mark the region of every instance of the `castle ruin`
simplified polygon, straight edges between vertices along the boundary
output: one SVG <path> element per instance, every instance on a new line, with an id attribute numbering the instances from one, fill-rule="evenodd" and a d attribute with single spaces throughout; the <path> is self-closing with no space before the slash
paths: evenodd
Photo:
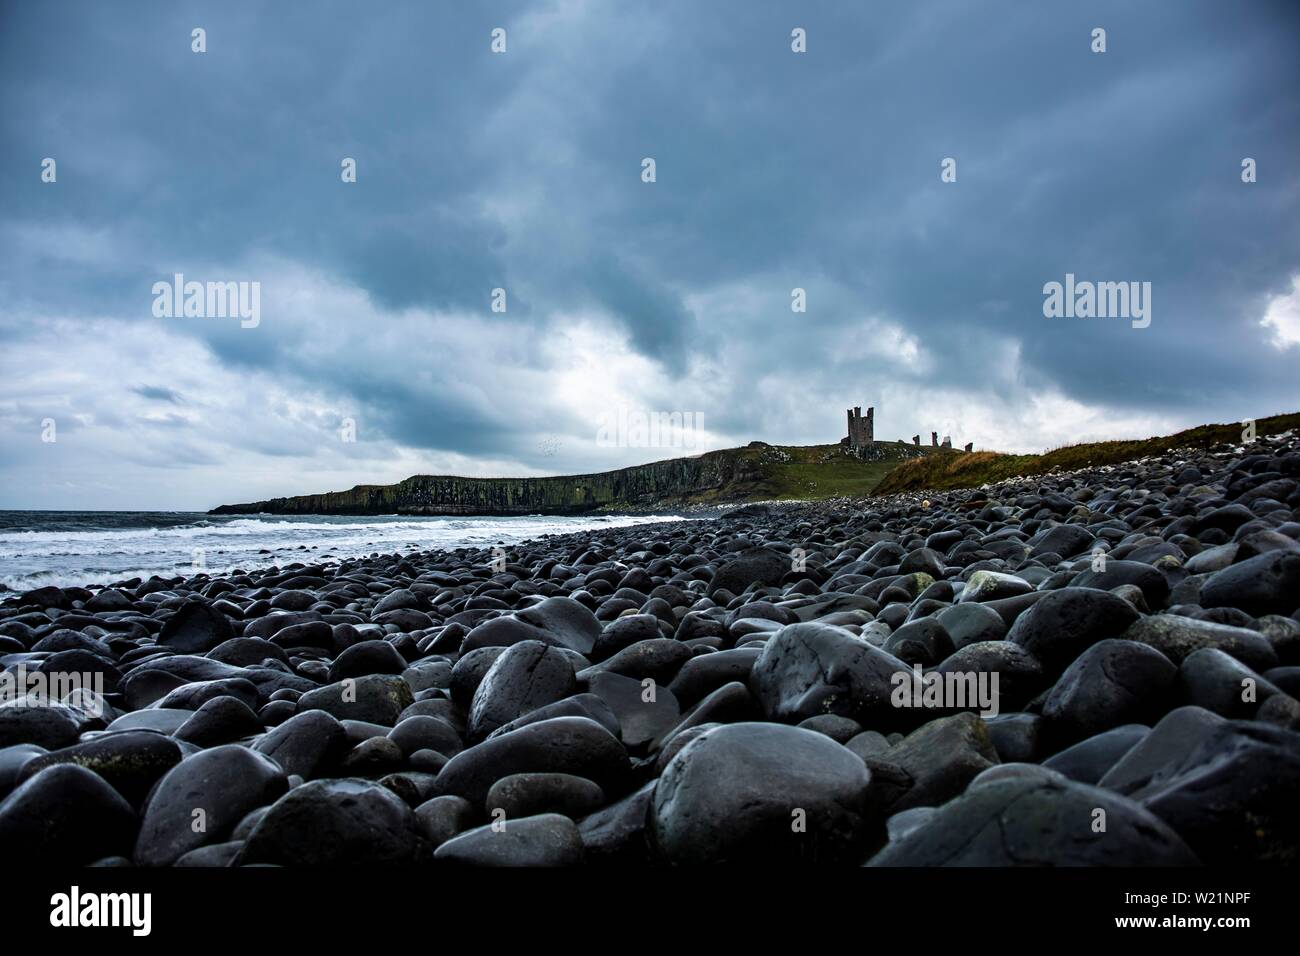
<path id="1" fill-rule="evenodd" d="M 864 418 L 861 413 L 861 407 L 857 406 L 847 411 L 847 421 L 848 429 L 846 441 L 851 451 L 863 447 L 874 442 L 874 407 L 869 407 Z"/>
<path id="2" fill-rule="evenodd" d="M 859 405 L 847 410 L 847 436 L 839 441 L 844 452 L 859 458 L 874 460 L 884 456 L 883 450 L 876 448 L 874 436 L 874 407 L 868 407 L 865 417 Z M 951 436 L 944 435 L 941 443 L 939 432 L 931 431 L 930 448 L 951 450 L 953 446 Z M 921 446 L 921 435 L 912 435 L 912 446 L 918 450 Z M 965 451 L 970 452 L 973 447 L 973 443 L 965 445 Z M 906 448 L 904 442 L 900 440 L 896 445 Z"/>

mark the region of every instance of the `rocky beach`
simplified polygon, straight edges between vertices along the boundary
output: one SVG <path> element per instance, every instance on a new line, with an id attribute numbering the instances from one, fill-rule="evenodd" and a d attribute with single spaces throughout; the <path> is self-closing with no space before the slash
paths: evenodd
<path id="1" fill-rule="evenodd" d="M 749 862 L 860 866 L 1180 866 L 1296 863 L 1300 836 L 1300 439 L 1290 434 L 964 490 L 733 509 L 719 518 L 557 534 L 501 549 L 420 550 L 253 570 L 33 590 L 0 603 L 0 840 L 16 858 L 70 866 L 433 865 L 637 867 Z"/>

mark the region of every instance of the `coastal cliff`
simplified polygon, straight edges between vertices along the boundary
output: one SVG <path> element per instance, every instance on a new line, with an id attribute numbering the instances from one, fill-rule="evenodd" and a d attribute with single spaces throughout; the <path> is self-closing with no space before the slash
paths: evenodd
<path id="1" fill-rule="evenodd" d="M 395 514 L 428 515 L 558 515 L 665 508 L 783 498 L 811 498 L 868 493 L 898 461 L 924 451 L 901 443 L 880 442 L 880 460 L 866 461 L 844 454 L 839 445 L 807 446 L 776 446 L 755 442 L 746 446 L 593 474 L 522 478 L 481 478 L 417 475 L 392 485 L 359 485 L 347 491 L 279 498 L 217 507 L 210 514 L 289 514 L 352 515 Z"/>

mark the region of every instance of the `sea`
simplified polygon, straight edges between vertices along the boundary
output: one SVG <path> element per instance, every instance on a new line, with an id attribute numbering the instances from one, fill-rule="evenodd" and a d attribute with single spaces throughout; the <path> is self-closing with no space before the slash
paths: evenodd
<path id="1" fill-rule="evenodd" d="M 202 572 L 214 575 L 237 569 L 249 570 L 298 562 L 321 563 L 377 553 L 465 547 L 507 546 L 545 535 L 682 520 L 679 515 L 641 515 L 472 517 L 214 515 L 180 512 L 90 512 L 0 511 L 0 586 L 12 591 L 24 591 L 47 585 L 82 586 L 160 575 L 165 578 Z"/>

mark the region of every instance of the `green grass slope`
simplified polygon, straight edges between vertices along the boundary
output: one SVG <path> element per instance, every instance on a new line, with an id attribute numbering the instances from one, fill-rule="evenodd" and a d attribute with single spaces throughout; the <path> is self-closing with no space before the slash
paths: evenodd
<path id="1" fill-rule="evenodd" d="M 898 464 L 873 489 L 873 494 L 879 496 L 909 491 L 940 490 L 975 487 L 1015 477 L 1024 477 L 1117 463 L 1161 454 L 1175 448 L 1212 446 L 1217 444 L 1241 442 L 1243 426 L 1239 423 L 1197 426 L 1171 435 L 1137 440 L 1088 443 L 1062 447 L 1039 455 L 1015 455 L 990 452 L 968 453 L 945 451 Z M 1255 432 L 1259 435 L 1274 434 L 1300 428 L 1300 412 L 1257 419 Z"/>
<path id="2" fill-rule="evenodd" d="M 730 454 L 752 461 L 754 468 L 745 470 L 760 475 L 743 486 L 719 489 L 719 493 L 694 497 L 696 503 L 723 502 L 741 500 L 814 500 L 845 496 L 866 496 L 898 465 L 910 446 L 881 441 L 878 445 L 886 459 L 878 461 L 864 461 L 844 453 L 839 444 L 799 446 L 753 445 L 731 450 Z M 925 448 L 923 454 L 938 453 Z"/>

